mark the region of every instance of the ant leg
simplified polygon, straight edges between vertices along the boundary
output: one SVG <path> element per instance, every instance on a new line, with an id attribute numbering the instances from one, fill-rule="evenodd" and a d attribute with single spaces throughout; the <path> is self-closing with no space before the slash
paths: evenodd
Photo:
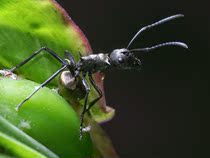
<path id="1" fill-rule="evenodd" d="M 37 88 L 25 99 L 20 103 L 16 106 L 16 110 L 18 111 L 21 106 L 28 100 L 37 92 L 53 79 L 62 71 L 67 67 L 67 65 L 63 65 L 65 66 L 61 66 L 63 67 L 61 68 L 50 77 Z"/>
<path id="2" fill-rule="evenodd" d="M 86 73 L 83 73 L 82 76 L 82 82 L 85 88 L 86 92 L 85 98 L 84 101 L 85 99 L 84 103 L 83 110 L 81 114 L 81 118 L 80 129 L 80 139 L 82 139 L 83 127 L 84 117 L 86 110 L 88 97 L 90 90 L 90 88 L 85 78 L 86 77 Z"/>
<path id="3" fill-rule="evenodd" d="M 91 73 L 88 73 L 89 79 L 95 90 L 96 90 L 99 95 L 99 97 L 98 97 L 91 102 L 86 110 L 87 113 L 95 103 L 96 104 L 101 98 L 102 96 L 102 91 L 99 89 L 94 80 Z"/>
<path id="4" fill-rule="evenodd" d="M 71 54 L 70 52 L 66 51 L 65 52 L 65 57 L 70 60 L 70 64 L 69 69 L 72 75 L 73 75 L 74 77 L 75 73 L 76 62 L 74 58 Z"/>
<path id="5" fill-rule="evenodd" d="M 38 54 L 44 50 L 54 57 L 56 59 L 61 63 L 65 65 L 65 61 L 60 57 L 53 51 L 50 49 L 46 47 L 43 47 L 41 48 L 35 52 L 30 56 L 20 63 L 14 67 L 9 70 L 10 72 L 14 72 L 17 68 L 19 68 L 28 62 Z"/>
<path id="6" fill-rule="evenodd" d="M 71 54 L 70 52 L 66 51 L 65 52 L 65 57 L 69 59 L 72 65 L 75 66 L 76 64 L 76 62 L 74 58 Z"/>

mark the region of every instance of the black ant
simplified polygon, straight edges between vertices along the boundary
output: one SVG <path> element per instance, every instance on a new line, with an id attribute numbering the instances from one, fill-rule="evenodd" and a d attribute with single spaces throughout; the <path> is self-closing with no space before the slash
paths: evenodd
<path id="1" fill-rule="evenodd" d="M 27 98 L 17 105 L 16 110 L 19 110 L 22 105 L 28 100 L 37 92 L 48 83 L 64 70 L 70 71 L 69 75 L 76 79 L 81 73 L 82 77 L 82 83 L 85 88 L 85 93 L 83 110 L 81 114 L 80 133 L 80 138 L 82 138 L 82 133 L 88 130 L 90 128 L 84 128 L 83 125 L 84 116 L 97 101 L 99 101 L 102 96 L 102 92 L 98 87 L 92 77 L 92 73 L 98 72 L 104 70 L 108 67 L 115 67 L 121 69 L 139 69 L 141 66 L 141 61 L 132 53 L 135 52 L 140 51 L 144 52 L 148 52 L 155 49 L 166 46 L 171 46 L 173 45 L 188 48 L 187 45 L 181 42 L 168 42 L 156 45 L 151 47 L 134 49 L 129 49 L 130 46 L 136 38 L 138 36 L 144 31 L 169 21 L 179 18 L 184 17 L 182 14 L 174 15 L 161 20 L 150 25 L 144 27 L 139 30 L 131 40 L 126 48 L 117 49 L 113 50 L 110 54 L 93 54 L 85 56 L 81 56 L 79 61 L 77 63 L 73 56 L 67 51 L 64 52 L 66 57 L 64 60 L 53 51 L 46 47 L 43 47 L 34 53 L 26 59 L 11 69 L 7 70 L 7 72 L 11 73 L 25 64 L 33 58 L 38 54 L 43 51 L 47 52 L 60 62 L 63 66 L 30 94 Z M 91 102 L 87 108 L 87 104 L 88 96 L 90 91 L 90 87 L 86 79 L 86 75 L 88 75 L 90 82 L 96 91 L 98 92 L 99 96 Z M 66 85 L 68 89 L 69 85 Z M 62 76 L 61 79 L 62 81 Z"/>

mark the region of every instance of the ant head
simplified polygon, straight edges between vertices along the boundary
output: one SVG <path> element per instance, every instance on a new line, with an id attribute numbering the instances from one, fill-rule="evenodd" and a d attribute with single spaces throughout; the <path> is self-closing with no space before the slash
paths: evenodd
<path id="1" fill-rule="evenodd" d="M 123 48 L 121 49 L 117 49 L 113 50 L 111 54 L 110 55 L 110 61 L 111 65 L 112 65 L 121 69 L 140 69 L 141 63 L 141 61 L 137 58 L 135 57 L 133 53 L 132 53 L 127 49 Z"/>
<path id="2" fill-rule="evenodd" d="M 136 58 L 132 52 L 149 52 L 155 49 L 156 49 L 167 46 L 177 46 L 182 47 L 187 49 L 188 47 L 185 43 L 173 41 L 171 42 L 167 42 L 152 46 L 153 47 L 140 48 L 128 50 L 130 46 L 136 38 L 143 32 L 154 27 L 162 24 L 175 19 L 183 17 L 183 15 L 182 14 L 178 14 L 166 18 L 152 24 L 144 27 L 139 30 L 130 41 L 127 47 L 126 48 L 118 49 L 113 50 L 111 54 L 110 55 L 110 62 L 112 65 L 122 69 L 140 69 L 141 63 L 141 61 L 137 58 Z"/>

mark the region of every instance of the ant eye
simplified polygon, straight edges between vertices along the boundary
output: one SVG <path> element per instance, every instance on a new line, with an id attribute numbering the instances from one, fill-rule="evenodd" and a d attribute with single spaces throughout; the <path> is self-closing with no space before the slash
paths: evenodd
<path id="1" fill-rule="evenodd" d="M 118 61 L 121 65 L 124 61 L 122 58 L 119 58 Z"/>
<path id="2" fill-rule="evenodd" d="M 122 53 L 127 56 L 130 54 L 128 53 L 130 52 L 126 51 Z"/>

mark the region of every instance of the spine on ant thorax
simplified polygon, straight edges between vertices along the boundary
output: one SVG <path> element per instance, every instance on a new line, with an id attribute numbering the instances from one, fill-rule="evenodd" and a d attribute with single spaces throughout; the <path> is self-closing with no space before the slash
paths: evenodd
<path id="1" fill-rule="evenodd" d="M 105 69 L 110 65 L 109 58 L 108 54 L 98 53 L 100 54 L 93 54 L 86 56 L 81 57 L 77 65 L 77 66 L 80 70 L 82 72 L 88 72 L 92 73 L 104 70 Z"/>

